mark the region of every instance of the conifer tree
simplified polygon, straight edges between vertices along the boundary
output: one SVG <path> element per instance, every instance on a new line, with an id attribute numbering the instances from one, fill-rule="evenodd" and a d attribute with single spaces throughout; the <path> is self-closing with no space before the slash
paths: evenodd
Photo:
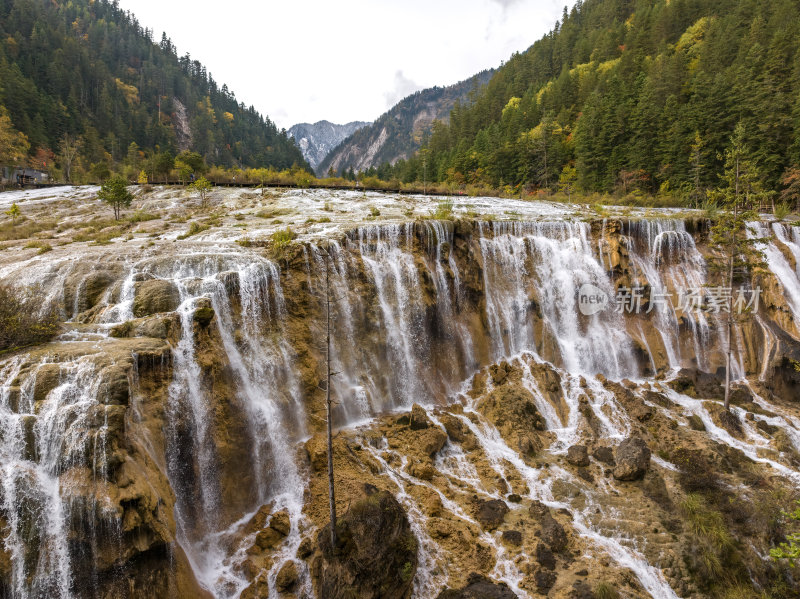
<path id="1" fill-rule="evenodd" d="M 755 206 L 762 191 L 758 181 L 758 171 L 751 159 L 749 149 L 745 143 L 745 126 L 740 122 L 736 125 L 724 158 L 725 171 L 723 177 L 724 185 L 714 192 L 713 198 L 721 210 L 718 218 L 711 228 L 711 243 L 717 255 L 710 263 L 711 270 L 717 273 L 727 291 L 725 308 L 725 374 L 724 407 L 728 412 L 730 403 L 731 364 L 733 351 L 733 326 L 735 318 L 733 300 L 734 284 L 744 278 L 752 268 L 761 264 L 761 251 L 757 248 L 761 240 L 754 236 L 747 224 L 759 218 Z"/>

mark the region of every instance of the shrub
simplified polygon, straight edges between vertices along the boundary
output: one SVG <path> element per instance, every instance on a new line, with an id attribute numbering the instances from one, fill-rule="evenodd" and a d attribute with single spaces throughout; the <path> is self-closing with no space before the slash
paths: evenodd
<path id="1" fill-rule="evenodd" d="M 453 212 L 453 202 L 450 200 L 443 200 L 438 203 L 436 208 L 434 212 L 432 212 L 432 218 L 439 220 L 448 220 L 452 218 Z"/>
<path id="2" fill-rule="evenodd" d="M 129 223 L 136 223 L 149 221 L 158 219 L 159 216 L 141 210 L 137 210 L 126 219 Z"/>
<path id="3" fill-rule="evenodd" d="M 773 210 L 774 217 L 778 220 L 782 220 L 786 218 L 791 212 L 791 208 L 788 203 L 779 203 L 774 206 L 774 212 Z"/>
<path id="4" fill-rule="evenodd" d="M 182 240 L 199 233 L 204 231 L 210 228 L 210 226 L 206 224 L 202 224 L 196 221 L 190 223 L 189 230 L 185 234 L 177 236 L 177 239 Z"/>
<path id="5" fill-rule="evenodd" d="M 57 307 L 51 304 L 42 306 L 41 293 L 33 289 L 20 289 L 5 283 L 0 283 L 0 350 L 6 350 L 43 342 L 53 338 L 59 331 L 59 319 Z"/>
<path id="6" fill-rule="evenodd" d="M 286 229 L 275 231 L 271 236 L 273 256 L 280 258 L 286 249 L 297 235 L 288 227 Z"/>
<path id="7" fill-rule="evenodd" d="M 38 254 L 42 254 L 48 252 L 52 250 L 52 246 L 44 241 L 37 240 L 28 242 L 24 247 L 24 249 L 39 249 Z"/>
<path id="8" fill-rule="evenodd" d="M 770 554 L 773 559 L 777 560 L 782 559 L 786 559 L 793 568 L 800 559 L 800 533 L 791 533 L 786 536 L 786 542 L 780 543 L 778 547 L 771 549 Z M 796 501 L 798 508 L 793 512 L 783 512 L 783 516 L 793 521 L 800 521 L 800 501 Z"/>

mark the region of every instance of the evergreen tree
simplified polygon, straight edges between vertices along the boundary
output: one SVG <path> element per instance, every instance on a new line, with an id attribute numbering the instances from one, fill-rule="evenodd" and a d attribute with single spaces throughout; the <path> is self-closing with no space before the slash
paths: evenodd
<path id="1" fill-rule="evenodd" d="M 711 227 L 711 241 L 717 255 L 710 263 L 711 269 L 718 274 L 726 291 L 724 311 L 725 315 L 725 380 L 724 407 L 728 412 L 730 403 L 731 364 L 733 349 L 733 339 L 734 309 L 733 302 L 734 284 L 740 283 L 752 267 L 761 263 L 761 251 L 757 248 L 761 240 L 753 236 L 748 229 L 748 223 L 758 219 L 758 213 L 755 207 L 761 190 L 758 181 L 758 173 L 745 142 L 745 127 L 741 121 L 736 127 L 730 141 L 730 146 L 725 153 L 724 185 L 713 193 L 714 199 L 722 210 L 717 220 Z"/>
<path id="2" fill-rule="evenodd" d="M 134 196 L 127 190 L 127 181 L 121 177 L 112 177 L 102 185 L 97 197 L 101 200 L 113 207 L 115 220 L 119 220 L 122 207 L 130 207 Z"/>

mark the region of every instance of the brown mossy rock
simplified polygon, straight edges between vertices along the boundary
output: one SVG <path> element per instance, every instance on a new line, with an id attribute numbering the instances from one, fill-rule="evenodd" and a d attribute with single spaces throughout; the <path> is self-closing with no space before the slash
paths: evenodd
<path id="1" fill-rule="evenodd" d="M 505 502 L 499 499 L 493 499 L 491 500 L 478 500 L 474 505 L 474 513 L 475 517 L 485 530 L 494 530 L 504 523 L 505 516 L 510 511 Z"/>
<path id="2" fill-rule="evenodd" d="M 79 290 L 78 303 L 78 313 L 83 312 L 95 306 L 101 297 L 105 292 L 117 279 L 116 273 L 106 270 L 95 270 L 87 275 L 83 281 Z"/>
<path id="3" fill-rule="evenodd" d="M 704 405 L 714 424 L 727 431 L 732 436 L 736 438 L 743 439 L 744 435 L 742 424 L 734 411 L 725 409 L 723 404 L 711 401 L 706 401 Z"/>
<path id="4" fill-rule="evenodd" d="M 540 524 L 540 536 L 543 543 L 553 552 L 559 553 L 563 551 L 567 548 L 568 540 L 567 534 L 563 527 L 552 515 L 549 508 L 540 502 L 534 500 L 529 508 L 529 516 Z"/>
<path id="5" fill-rule="evenodd" d="M 397 418 L 396 423 L 399 426 L 407 426 L 412 430 L 423 430 L 433 426 L 424 408 L 415 403 L 412 407 L 412 410 L 408 413 L 403 414 Z"/>
<path id="6" fill-rule="evenodd" d="M 283 593 L 292 591 L 296 587 L 298 580 L 298 574 L 297 565 L 293 560 L 289 560 L 281 567 L 276 577 L 275 585 L 279 592 Z"/>
<path id="7" fill-rule="evenodd" d="M 215 312 L 210 299 L 208 298 L 199 298 L 195 304 L 195 309 L 192 315 L 193 321 L 202 327 L 207 327 L 211 322 L 215 316 Z"/>
<path id="8" fill-rule="evenodd" d="M 569 464 L 578 467 L 585 467 L 590 465 L 590 463 L 587 446 L 581 445 L 574 445 L 568 448 L 566 459 Z"/>
<path id="9" fill-rule="evenodd" d="M 426 462 L 433 458 L 444 446 L 447 441 L 448 435 L 442 429 L 431 422 L 423 408 L 415 404 L 411 412 L 403 414 L 393 422 L 391 427 L 387 432 L 387 439 L 391 448 L 399 449 L 419 462 Z"/>
<path id="10" fill-rule="evenodd" d="M 444 427 L 449 439 L 457 443 L 463 443 L 471 432 L 465 423 L 457 417 L 449 413 L 444 413 L 439 416 L 440 421 Z"/>
<path id="11" fill-rule="evenodd" d="M 672 380 L 667 383 L 672 389 L 678 392 L 694 398 L 705 399 L 722 399 L 724 396 L 724 389 L 721 383 L 724 379 L 724 371 L 712 374 L 695 369 L 682 368 Z"/>
<path id="12" fill-rule="evenodd" d="M 417 566 L 417 543 L 404 510 L 391 493 L 367 488 L 367 496 L 355 503 L 337 522 L 337 547 L 331 548 L 329 524 L 320 530 L 317 537 L 318 551 L 312 562 L 311 570 L 315 593 L 327 599 L 408 599 L 411 595 L 413 581 Z"/>
<path id="13" fill-rule="evenodd" d="M 133 303 L 133 314 L 137 317 L 143 317 L 163 312 L 170 312 L 176 310 L 180 302 L 180 295 L 178 290 L 174 283 L 166 280 L 156 279 L 146 280 L 135 284 L 135 297 Z"/>
<path id="14" fill-rule="evenodd" d="M 603 463 L 607 465 L 613 466 L 615 465 L 614 456 L 614 452 L 612 448 L 608 446 L 599 446 L 594 449 L 592 453 L 592 457 Z"/>
<path id="15" fill-rule="evenodd" d="M 471 573 L 468 578 L 467 583 L 463 588 L 455 590 L 451 589 L 442 590 L 436 599 L 518 599 L 516 594 L 504 583 L 497 583 L 486 577 L 475 573 Z"/>
<path id="16" fill-rule="evenodd" d="M 613 475 L 615 479 L 622 481 L 632 481 L 639 480 L 644 477 L 649 467 L 650 463 L 651 452 L 646 443 L 641 439 L 637 437 L 633 437 L 622 441 L 613 454 L 616 465 L 613 470 Z"/>
<path id="17" fill-rule="evenodd" d="M 532 457 L 541 451 L 544 445 L 540 433 L 544 432 L 546 428 L 545 421 L 537 409 L 533 395 L 518 381 L 508 381 L 501 386 L 495 388 L 479 401 L 477 410 L 496 426 L 502 436 L 511 447 L 517 449 L 525 456 Z"/>

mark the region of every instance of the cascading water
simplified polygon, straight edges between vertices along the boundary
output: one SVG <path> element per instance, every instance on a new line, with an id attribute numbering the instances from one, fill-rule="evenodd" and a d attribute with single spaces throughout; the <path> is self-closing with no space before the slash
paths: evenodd
<path id="1" fill-rule="evenodd" d="M 635 372 L 628 338 L 624 335 L 621 316 L 611 311 L 582 318 L 576 309 L 578 291 L 585 284 L 594 285 L 613 298 L 614 293 L 605 271 L 594 254 L 589 235 L 589 227 L 584 223 L 481 223 L 480 245 L 484 269 L 484 285 L 494 360 L 543 347 L 546 340 L 553 340 L 558 349 L 550 354 L 572 372 L 602 373 L 617 377 Z M 543 327 L 538 340 L 534 327 L 535 315 L 542 319 Z"/>
<path id="2" fill-rule="evenodd" d="M 614 299 L 619 280 L 608 247 L 596 242 L 589 222 L 476 222 L 466 232 L 447 222 L 430 220 L 413 223 L 361 226 L 337 240 L 304 244 L 303 266 L 310 313 L 318 322 L 328 273 L 334 325 L 332 355 L 337 426 L 370 426 L 376 416 L 422 403 L 435 426 L 445 428 L 433 407 L 455 401 L 461 411 L 457 418 L 479 443 L 472 449 L 509 488 L 518 480 L 525 484 L 524 498 L 569 512 L 574 531 L 592 547 L 632 573 L 650 596 L 673 599 L 677 595 L 651 561 L 643 542 L 614 529 L 615 508 L 604 504 L 604 492 L 616 492 L 613 481 L 591 485 L 555 463 L 546 469 L 526 462 L 462 389 L 477 371 L 504 360 L 518 370 L 549 435 L 546 454 L 558 459 L 589 434 L 584 416 L 593 415 L 593 435 L 616 444 L 632 432 L 631 418 L 598 374 L 616 381 L 692 366 L 711 372 L 720 341 L 716 319 L 663 306 L 637 320 L 612 308 L 588 316 L 577 311 L 577 290 L 589 284 Z M 133 306 L 140 283 L 156 280 L 174 286 L 179 297 L 172 336 L 164 447 L 167 476 L 176 498 L 177 539 L 200 583 L 216 597 L 237 597 L 249 583 L 242 570 L 249 541 L 242 532 L 261 506 L 289 514 L 289 532 L 273 552 L 266 574 L 270 597 L 278 599 L 277 574 L 289 560 L 300 566 L 295 595 L 312 596 L 310 573 L 297 551 L 310 528 L 304 494 L 308 481 L 297 447 L 314 432 L 308 374 L 301 371 L 297 329 L 306 326 L 313 342 L 323 338 L 317 322 L 298 325 L 297 298 L 284 294 L 285 270 L 253 251 L 213 247 L 129 260 L 124 275 L 101 296 L 96 347 L 102 347 L 110 327 L 134 320 Z M 79 551 L 93 551 L 92 535 L 112 536 L 116 516 L 101 503 L 89 506 L 71 501 L 69 470 L 79 464 L 91 470 L 91 480 L 103 480 L 108 454 L 102 424 L 104 395 L 92 356 L 62 358 L 57 367 L 47 358 L 12 357 L 0 364 L 0 437 L 2 507 L 8 530 L 5 542 L 12 564 L 12 598 L 77 597 L 86 589 L 84 574 L 75 572 L 75 548 L 69 540 L 69 520 L 102 521 Z M 471 526 L 480 527 L 459 501 L 466 494 L 509 502 L 507 495 L 486 483 L 463 447 L 449 440 L 434 460 L 436 483 L 409 474 L 408 460 L 394 448 L 363 442 L 406 509 L 421 551 L 414 588 L 417 598 L 435 597 L 447 583 L 447 554 L 427 531 L 428 517 L 411 490 L 417 485 L 438 496 L 444 510 Z M 663 295 L 706 284 L 705 264 L 682 220 L 626 222 L 622 226 L 632 278 Z M 757 422 L 783 430 L 798 449 L 798 417 L 758 397 L 767 412 L 747 422 L 742 408 L 733 409 L 744 423 L 740 439 L 718 425 L 706 404 L 650 379 L 650 383 L 686 413 L 669 417 L 684 428 L 690 415 L 700 419 L 711 438 L 792 479 L 798 476 L 785 456 L 764 456 L 769 442 Z M 800 317 L 800 230 L 775 223 L 766 254 L 795 318 Z M 521 570 L 495 534 L 481 531 L 479 540 L 494 551 L 492 576 L 526 597 Z M 67 276 L 58 266 L 41 267 L 53 298 Z M 56 368 L 58 383 L 42 395 L 36 391 L 38 372 Z M 246 454 L 249 463 L 239 466 L 236 490 L 224 476 L 225 467 Z M 84 287 L 77 286 L 66 302 L 68 315 L 76 319 Z M 580 489 L 581 501 L 556 496 L 558 483 Z M 543 369 L 554 374 L 559 390 L 546 389 L 539 375 Z M 205 330 L 196 317 L 201 309 L 211 309 L 215 318 Z M 102 420 L 91 437 L 85 436 L 87 418 Z M 648 344 L 643 328 L 655 327 L 659 341 Z M 745 377 L 743 356 L 736 359 L 736 378 Z M 305 348 L 309 361 L 319 359 L 320 348 Z M 662 469 L 675 468 L 661 457 L 653 460 Z M 660 364 L 655 354 L 662 345 L 667 358 Z M 608 236 L 611 224 L 604 221 L 600 236 Z M 644 355 L 635 355 L 636 343 L 644 345 Z M 640 393 L 639 402 L 658 408 Z"/>

